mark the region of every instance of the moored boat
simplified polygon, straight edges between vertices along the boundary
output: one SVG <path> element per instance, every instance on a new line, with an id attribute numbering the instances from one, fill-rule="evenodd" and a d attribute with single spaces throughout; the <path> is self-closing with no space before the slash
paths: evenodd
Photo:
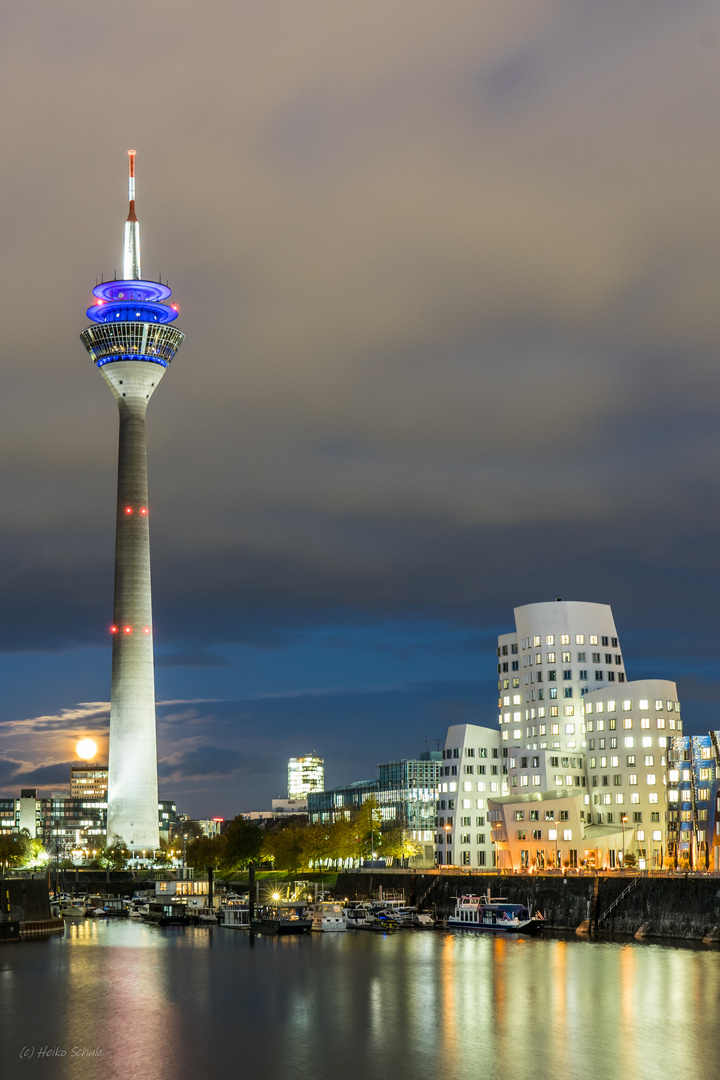
<path id="1" fill-rule="evenodd" d="M 60 917 L 67 919 L 84 919 L 87 915 L 87 907 L 85 902 L 60 903 Z"/>
<path id="2" fill-rule="evenodd" d="M 186 904 L 172 901 L 150 901 L 147 905 L 147 911 L 141 911 L 141 917 L 144 921 L 163 926 L 178 926 L 193 925 L 197 923 L 197 919 L 189 912 Z"/>
<path id="3" fill-rule="evenodd" d="M 342 905 L 336 901 L 319 901 L 311 907 L 311 927 L 312 931 L 333 932 L 345 932 L 347 928 L 343 914 Z"/>
<path id="4" fill-rule="evenodd" d="M 536 934 L 543 930 L 545 919 L 539 911 L 533 914 L 529 906 L 511 903 L 503 899 L 490 900 L 487 896 L 464 895 L 456 898 L 455 912 L 447 919 L 448 929 L 460 929 L 491 933 L 511 933 Z"/>
<path id="5" fill-rule="evenodd" d="M 277 903 L 259 909 L 257 914 L 251 923 L 251 930 L 267 933 L 282 935 L 296 935 L 309 932 L 313 921 L 304 916 L 305 903 Z"/>
<path id="6" fill-rule="evenodd" d="M 345 906 L 343 913 L 347 929 L 381 932 L 394 931 L 399 926 L 388 918 L 381 920 L 372 906 L 367 903 L 359 903 Z"/>
<path id="7" fill-rule="evenodd" d="M 223 906 L 220 911 L 219 925 L 226 928 L 242 930 L 250 930 L 249 906 L 240 903 L 227 906 Z"/>

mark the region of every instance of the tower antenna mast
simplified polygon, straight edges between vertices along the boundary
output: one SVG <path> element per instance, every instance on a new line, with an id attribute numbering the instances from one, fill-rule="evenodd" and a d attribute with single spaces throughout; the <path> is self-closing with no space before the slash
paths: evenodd
<path id="1" fill-rule="evenodd" d="M 125 240 L 123 266 L 123 280 L 141 280 L 140 226 L 136 216 L 135 207 L 135 164 L 136 150 L 128 150 L 129 164 L 128 194 L 129 200 L 129 209 L 128 216 L 125 226 Z"/>

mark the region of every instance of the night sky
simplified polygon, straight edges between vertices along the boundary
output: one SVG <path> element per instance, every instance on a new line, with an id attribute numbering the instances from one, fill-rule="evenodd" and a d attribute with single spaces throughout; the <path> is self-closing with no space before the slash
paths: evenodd
<path id="1" fill-rule="evenodd" d="M 106 733 L 109 697 L 118 408 L 78 339 L 96 280 L 121 272 L 128 147 L 136 150 L 144 277 L 169 279 L 187 339 L 149 408 L 148 429 L 161 795 L 196 817 L 266 808 L 286 787 L 286 758 L 314 750 L 325 757 L 328 786 L 374 776 L 377 763 L 437 747 L 450 723 L 496 724 L 495 637 L 513 628 L 513 606 L 556 598 L 612 604 L 629 677 L 676 679 L 689 733 L 718 726 L 720 623 L 720 7 L 715 0 L 474 0 L 293 0 L 126 0 L 117 6 L 82 0 L 7 2 L 0 13 L 1 279 L 0 791 L 66 787 L 76 738 Z"/>

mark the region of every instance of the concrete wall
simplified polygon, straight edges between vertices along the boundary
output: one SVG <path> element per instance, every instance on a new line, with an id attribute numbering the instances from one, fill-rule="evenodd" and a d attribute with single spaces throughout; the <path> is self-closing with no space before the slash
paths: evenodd
<path id="1" fill-rule="evenodd" d="M 47 878 L 0 879 L 0 907 L 4 913 L 9 903 L 11 907 L 18 907 L 22 909 L 24 921 L 39 921 L 50 920 L 51 916 Z"/>
<path id="2" fill-rule="evenodd" d="M 453 909 L 456 895 L 492 893 L 515 903 L 528 903 L 543 913 L 550 929 L 575 931 L 585 919 L 598 920 L 599 933 L 634 934 L 643 926 L 647 937 L 701 939 L 720 927 L 720 877 L 681 876 L 649 878 L 614 876 L 469 875 L 465 874 L 407 874 L 387 872 L 366 874 L 350 873 L 338 875 L 336 895 L 358 899 L 376 897 L 378 888 L 403 892 L 407 903 L 420 905 L 445 918 Z M 613 902 L 634 881 L 634 887 L 605 919 L 600 918 Z"/>

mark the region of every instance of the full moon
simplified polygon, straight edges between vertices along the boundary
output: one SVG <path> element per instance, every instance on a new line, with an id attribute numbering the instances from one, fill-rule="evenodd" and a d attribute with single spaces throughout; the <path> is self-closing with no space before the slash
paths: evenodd
<path id="1" fill-rule="evenodd" d="M 85 738 L 78 741 L 76 748 L 76 752 L 79 758 L 89 761 L 97 754 L 97 745 L 91 738 Z"/>

